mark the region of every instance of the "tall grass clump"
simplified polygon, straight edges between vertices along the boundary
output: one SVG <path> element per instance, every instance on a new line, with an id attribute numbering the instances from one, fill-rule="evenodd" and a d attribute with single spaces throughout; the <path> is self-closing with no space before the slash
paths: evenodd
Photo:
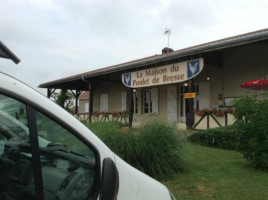
<path id="1" fill-rule="evenodd" d="M 156 122 L 149 124 L 135 131 L 135 134 L 130 132 L 126 133 L 122 132 L 121 125 L 120 123 L 108 122 L 101 122 L 95 123 L 86 124 L 109 148 L 129 164 L 142 171 L 153 178 L 159 179 L 184 171 L 184 164 L 181 153 L 182 149 L 182 144 L 178 133 L 176 127 L 167 125 L 167 124 Z"/>
<path id="2" fill-rule="evenodd" d="M 179 135 L 175 126 L 173 126 L 158 122 L 154 122 L 147 125 L 140 129 L 140 132 L 137 138 L 136 143 L 136 151 L 134 156 L 136 157 L 135 162 L 135 166 L 139 169 L 143 171 L 147 174 L 155 178 L 160 179 L 169 175 L 180 172 L 184 171 L 184 163 L 182 157 L 182 144 L 181 139 Z"/>
<path id="3" fill-rule="evenodd" d="M 123 149 L 125 149 L 126 138 L 126 134 L 123 134 L 122 129 L 121 131 L 122 124 L 117 122 L 97 122 L 95 123 L 87 123 L 86 126 L 96 135 L 114 152 L 120 156 L 122 157 L 122 153 Z"/>

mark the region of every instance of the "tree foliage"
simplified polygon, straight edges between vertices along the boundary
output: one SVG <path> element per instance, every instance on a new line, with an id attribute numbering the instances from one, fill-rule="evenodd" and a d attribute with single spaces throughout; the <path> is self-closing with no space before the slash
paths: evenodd
<path id="1" fill-rule="evenodd" d="M 268 169 L 268 98 L 267 94 L 264 96 L 253 96 L 245 95 L 235 100 L 234 104 L 236 109 L 234 114 L 237 120 L 237 127 L 239 139 L 238 142 L 238 151 L 242 152 L 245 158 L 247 158 L 255 168 Z"/>
<path id="2" fill-rule="evenodd" d="M 61 106 L 63 108 L 69 111 L 70 111 L 70 109 L 73 105 L 73 101 L 70 101 L 74 99 L 74 95 L 71 92 L 67 91 L 68 92 L 64 91 L 59 91 L 61 92 L 54 92 L 52 96 L 52 97 L 54 100 L 54 102 Z"/>

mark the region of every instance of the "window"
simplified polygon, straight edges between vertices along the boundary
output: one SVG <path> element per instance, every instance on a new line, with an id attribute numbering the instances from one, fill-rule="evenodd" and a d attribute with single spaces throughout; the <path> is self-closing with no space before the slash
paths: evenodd
<path id="1" fill-rule="evenodd" d="M 27 120 L 27 113 L 25 105 L 13 99 L 0 94 L 0 199 L 35 199 L 35 190 L 32 160 L 31 148 L 29 134 L 29 130 Z"/>
<path id="2" fill-rule="evenodd" d="M 238 97 L 226 97 L 224 100 L 224 105 L 227 107 L 232 107 L 233 105 L 234 100 Z"/>
<path id="3" fill-rule="evenodd" d="M 24 199 L 38 199 L 41 193 L 36 193 L 40 187 L 44 195 L 44 200 L 65 199 L 91 199 L 95 190 L 96 176 L 96 164 L 95 155 L 93 151 L 70 131 L 40 112 L 36 111 L 29 106 L 9 97 L 0 94 L 0 199 L 11 199 L 15 200 Z M 41 177 L 38 182 L 35 177 Z M 39 184 L 41 179 L 44 185 Z"/>
<path id="4" fill-rule="evenodd" d="M 95 157 L 93 151 L 84 144 L 70 132 L 46 116 L 39 112 L 36 112 L 37 129 L 38 133 L 42 167 L 44 194 L 47 199 L 87 199 L 93 195 L 95 176 Z"/>
<path id="5" fill-rule="evenodd" d="M 145 89 L 147 90 L 143 90 L 143 113 L 152 113 L 152 102 L 151 93 L 151 89 Z"/>
<path id="6" fill-rule="evenodd" d="M 100 95 L 100 111 L 103 112 L 108 112 L 108 93 L 104 93 Z"/>
<path id="7" fill-rule="evenodd" d="M 151 113 L 158 114 L 158 88 L 153 88 L 149 89 L 143 90 L 143 112 L 144 114 Z"/>

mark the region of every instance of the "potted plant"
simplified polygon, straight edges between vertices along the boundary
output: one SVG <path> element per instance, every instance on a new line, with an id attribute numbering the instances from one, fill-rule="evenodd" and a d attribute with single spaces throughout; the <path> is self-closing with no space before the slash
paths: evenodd
<path id="1" fill-rule="evenodd" d="M 207 113 L 203 110 L 199 110 L 195 112 L 196 115 L 201 116 L 205 115 Z"/>
<path id="2" fill-rule="evenodd" d="M 97 116 L 98 117 L 100 113 L 97 112 L 99 111 L 94 111 L 93 113 L 92 111 L 92 116 Z"/>
<path id="3" fill-rule="evenodd" d="M 225 112 L 224 110 L 216 109 L 214 109 L 213 112 L 214 115 L 217 116 L 224 116 Z"/>

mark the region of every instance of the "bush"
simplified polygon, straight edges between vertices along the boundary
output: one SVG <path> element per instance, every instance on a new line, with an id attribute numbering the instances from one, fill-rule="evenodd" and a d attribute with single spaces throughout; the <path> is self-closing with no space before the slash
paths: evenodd
<path id="1" fill-rule="evenodd" d="M 234 103 L 236 110 L 234 114 L 236 118 L 239 132 L 239 140 L 238 151 L 242 152 L 245 158 L 249 160 L 254 168 L 268 169 L 268 99 L 263 97 L 259 97 L 245 95 L 234 101 Z"/>
<path id="2" fill-rule="evenodd" d="M 176 128 L 162 123 L 153 123 L 135 131 L 135 134 L 131 133 L 123 133 L 120 124 L 111 122 L 109 123 L 101 122 L 103 123 L 91 123 L 86 125 L 108 146 L 108 147 L 123 159 L 131 165 L 147 174 L 152 177 L 158 179 L 171 175 L 178 172 L 182 172 L 184 168 L 184 164 L 182 160 L 181 152 L 182 146 L 179 135 L 176 131 Z"/>
<path id="3" fill-rule="evenodd" d="M 233 150 L 237 149 L 238 142 L 238 138 L 237 129 L 233 126 L 229 126 L 227 127 L 223 127 L 212 129 L 206 130 L 202 130 L 194 133 L 187 138 L 187 140 L 193 143 L 195 143 L 208 146 L 217 147 L 223 149 L 229 149 Z"/>

